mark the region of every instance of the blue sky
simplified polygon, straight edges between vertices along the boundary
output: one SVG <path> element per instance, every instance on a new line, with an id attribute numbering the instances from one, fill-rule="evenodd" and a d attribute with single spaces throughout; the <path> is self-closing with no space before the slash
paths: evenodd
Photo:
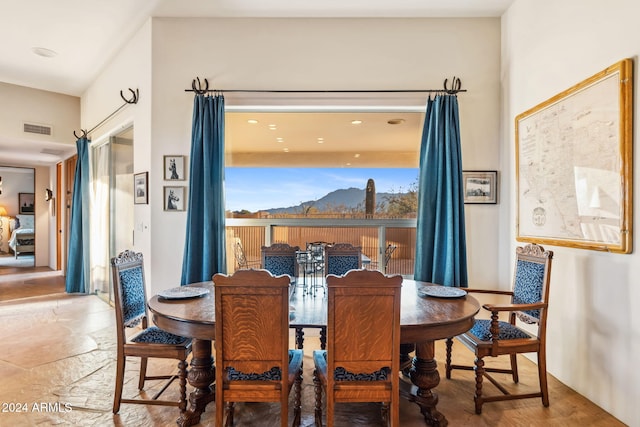
<path id="1" fill-rule="evenodd" d="M 319 199 L 331 191 L 352 187 L 364 189 L 369 178 L 375 179 L 376 192 L 392 192 L 405 191 L 418 179 L 418 168 L 251 168 L 227 167 L 225 173 L 225 187 L 226 209 L 234 211 L 245 209 L 253 212 L 266 209 L 294 206 L 306 201 Z"/>

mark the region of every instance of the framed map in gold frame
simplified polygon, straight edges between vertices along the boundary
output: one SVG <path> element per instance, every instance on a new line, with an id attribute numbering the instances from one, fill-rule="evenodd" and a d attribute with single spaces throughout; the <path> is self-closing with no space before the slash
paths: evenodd
<path id="1" fill-rule="evenodd" d="M 520 241 L 629 254 L 632 250 L 632 175 L 633 64 L 631 59 L 624 59 L 523 113 L 515 117 L 516 145 L 516 239 Z"/>

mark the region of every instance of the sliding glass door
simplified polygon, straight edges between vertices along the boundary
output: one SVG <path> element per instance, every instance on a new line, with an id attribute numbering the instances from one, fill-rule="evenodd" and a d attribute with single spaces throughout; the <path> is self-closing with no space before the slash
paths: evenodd
<path id="1" fill-rule="evenodd" d="M 109 301 L 113 301 L 110 267 L 110 258 L 116 255 L 123 250 L 133 247 L 133 232 L 134 228 L 133 209 L 133 129 L 129 128 L 123 132 L 110 137 L 108 142 L 92 148 L 92 189 L 91 212 L 91 291 Z"/>

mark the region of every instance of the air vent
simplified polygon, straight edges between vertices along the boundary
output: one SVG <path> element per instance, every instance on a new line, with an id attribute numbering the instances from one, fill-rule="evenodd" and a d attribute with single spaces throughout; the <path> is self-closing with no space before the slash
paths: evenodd
<path id="1" fill-rule="evenodd" d="M 31 133 L 43 135 L 51 135 L 52 128 L 50 126 L 27 123 L 23 123 L 23 131 L 26 133 Z"/>

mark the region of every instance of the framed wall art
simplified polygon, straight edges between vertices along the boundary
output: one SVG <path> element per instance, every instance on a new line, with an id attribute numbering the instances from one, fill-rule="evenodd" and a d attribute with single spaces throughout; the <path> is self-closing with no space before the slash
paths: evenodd
<path id="1" fill-rule="evenodd" d="M 19 214 L 35 214 L 35 200 L 34 193 L 18 193 L 19 201 Z"/>
<path id="2" fill-rule="evenodd" d="M 143 173 L 134 174 L 134 204 L 148 204 L 148 172 L 141 172 Z"/>
<path id="3" fill-rule="evenodd" d="M 464 202 L 466 204 L 497 204 L 497 171 L 463 171 L 463 180 Z"/>
<path id="4" fill-rule="evenodd" d="M 177 181 L 181 181 L 186 179 L 185 172 L 185 156 L 179 155 L 164 155 L 164 180 Z"/>
<path id="5" fill-rule="evenodd" d="M 630 254 L 632 250 L 632 148 L 633 88 L 632 59 L 624 59 L 516 117 L 515 121 L 516 139 L 516 239 L 521 241 Z"/>
<path id="6" fill-rule="evenodd" d="M 182 186 L 163 186 L 163 199 L 164 211 L 176 212 L 185 210 L 186 187 Z"/>

